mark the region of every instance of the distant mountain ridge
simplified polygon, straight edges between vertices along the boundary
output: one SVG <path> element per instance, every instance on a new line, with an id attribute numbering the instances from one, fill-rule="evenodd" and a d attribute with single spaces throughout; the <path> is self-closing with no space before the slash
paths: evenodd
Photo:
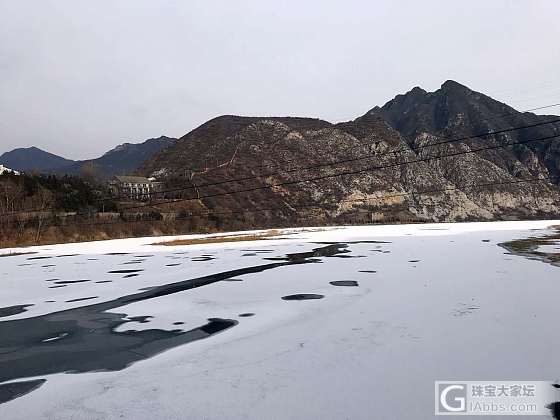
<path id="1" fill-rule="evenodd" d="M 33 146 L 26 148 L 18 148 L 0 155 L 0 163 L 17 171 L 28 171 L 33 170 L 42 171 L 47 169 L 55 171 L 62 168 L 68 167 L 76 162 L 45 151 Z"/>
<path id="2" fill-rule="evenodd" d="M 86 173 L 103 177 L 128 174 L 133 172 L 156 153 L 173 144 L 176 139 L 164 136 L 157 138 L 149 139 L 141 143 L 124 143 L 108 151 L 98 158 L 94 159 L 77 161 L 64 158 L 42 150 L 36 147 L 23 148 L 15 149 L 0 156 L 0 164 L 4 165 L 19 171 L 32 171 L 61 174 L 78 175 Z"/>

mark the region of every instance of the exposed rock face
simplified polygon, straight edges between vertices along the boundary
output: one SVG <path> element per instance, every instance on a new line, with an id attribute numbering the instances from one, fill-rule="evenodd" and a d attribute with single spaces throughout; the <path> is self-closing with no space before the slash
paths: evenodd
<path id="1" fill-rule="evenodd" d="M 519 112 L 486 96 L 471 90 L 455 82 L 448 81 L 436 92 L 429 93 L 419 88 L 398 96 L 381 108 L 377 107 L 353 121 L 335 124 L 317 119 L 221 116 L 205 123 L 147 162 L 141 170 L 147 175 L 156 173 L 183 180 L 177 184 L 202 186 L 182 192 L 183 197 L 203 197 L 198 203 L 203 209 L 240 211 L 273 208 L 278 210 L 252 213 L 253 220 L 263 218 L 270 222 L 303 219 L 310 223 L 328 221 L 335 222 L 380 220 L 384 219 L 450 221 L 479 219 L 551 217 L 557 214 L 558 188 L 549 181 L 511 184 L 519 180 L 560 175 L 560 153 L 558 141 L 548 141 L 408 164 L 403 163 L 489 146 L 559 134 L 560 124 L 551 124 L 443 145 L 419 148 L 424 145 L 444 140 L 547 121 L 554 118 Z M 216 195 L 247 188 L 254 190 L 232 195 Z M 349 162 L 332 166 L 317 165 L 342 160 Z M 232 179 L 241 181 L 203 187 Z M 357 172 L 344 176 L 330 177 L 336 173 Z M 316 180 L 275 186 L 306 179 Z M 500 185 L 479 187 L 489 183 L 504 183 Z M 317 166 L 308 170 L 296 169 Z"/>

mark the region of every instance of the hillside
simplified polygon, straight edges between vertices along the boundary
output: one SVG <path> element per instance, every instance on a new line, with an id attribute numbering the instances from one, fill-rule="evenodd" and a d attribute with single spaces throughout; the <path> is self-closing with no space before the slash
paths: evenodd
<path id="1" fill-rule="evenodd" d="M 106 177 L 114 175 L 122 175 L 129 174 L 135 171 L 146 161 L 158 152 L 168 147 L 174 143 L 176 139 L 164 136 L 157 138 L 149 139 L 141 143 L 136 144 L 132 143 L 125 143 L 118 146 L 105 153 L 100 157 L 95 159 L 76 162 L 64 169 L 64 173 L 77 175 L 89 172 L 101 177 Z"/>
<path id="2" fill-rule="evenodd" d="M 221 116 L 209 121 L 181 138 L 172 146 L 157 154 L 139 170 L 147 175 L 165 176 L 176 185 L 193 185 L 181 195 L 193 199 L 210 195 L 215 197 L 190 201 L 203 210 L 239 212 L 246 221 L 259 223 L 279 223 L 298 220 L 310 223 L 391 220 L 458 221 L 549 217 L 557 214 L 558 189 L 549 182 L 518 183 L 522 180 L 559 175 L 560 156 L 558 142 L 548 141 L 408 164 L 403 163 L 421 159 L 558 134 L 558 125 L 548 125 L 426 148 L 426 144 L 472 135 L 547 121 L 553 118 L 520 112 L 491 98 L 452 81 L 447 81 L 439 90 L 430 93 L 418 88 L 397 97 L 380 108 L 376 107 L 355 120 L 337 124 L 315 119 L 295 118 Z M 348 163 L 302 171 L 292 170 L 337 161 L 354 159 Z M 252 189 L 252 191 L 231 195 L 222 195 L 228 191 Z M 344 171 L 359 172 L 348 176 L 331 176 Z M 293 182 L 318 177 L 327 178 L 306 182 Z M 254 177 L 238 182 L 223 181 Z M 480 184 L 501 184 L 481 188 Z M 274 211 L 258 211 L 264 208 L 274 208 Z M 271 187 L 280 183 L 291 184 Z"/>
<path id="3" fill-rule="evenodd" d="M 18 171 L 36 171 L 40 172 L 47 171 L 54 171 L 63 169 L 73 164 L 73 161 L 51 153 L 47 152 L 36 147 L 30 147 L 26 148 L 18 148 L 0 155 L 0 163 L 8 167 Z"/>

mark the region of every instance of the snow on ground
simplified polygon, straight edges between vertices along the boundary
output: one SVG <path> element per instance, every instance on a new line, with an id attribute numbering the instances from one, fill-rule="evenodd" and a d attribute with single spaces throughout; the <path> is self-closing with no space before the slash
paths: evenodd
<path id="1" fill-rule="evenodd" d="M 540 221 L 291 229 L 278 239 L 257 241 L 168 247 L 150 244 L 175 238 L 143 238 L 21 248 L 1 252 L 37 252 L 0 258 L 0 309 L 28 305 L 24 311 L 1 317 L 0 325 L 21 325 L 24 330 L 33 329 L 32 353 L 20 369 L 14 348 L 0 350 L 0 382 L 22 380 L 17 372 L 39 372 L 31 378 L 45 378 L 47 383 L 30 393 L 0 405 L 0 419 L 351 419 L 433 419 L 434 380 L 560 380 L 557 328 L 560 268 L 507 253 L 498 243 L 547 233 L 558 221 Z M 89 343 L 102 328 L 98 322 L 99 315 L 84 307 L 124 316 L 111 336 L 99 335 L 110 346 L 131 332 L 151 340 L 149 346 L 125 343 L 124 359 L 133 364 L 115 372 L 114 361 L 103 361 L 100 350 L 88 352 L 85 373 L 70 374 L 51 366 L 46 370 L 34 361 L 47 345 L 74 358 L 83 341 Z M 261 265 L 264 271 L 248 272 L 198 287 L 176 290 L 160 286 Z M 196 341 L 173 344 L 216 317 L 238 324 Z M 285 256 L 327 247 L 328 243 L 344 244 L 329 256 L 311 255 L 293 264 Z M 52 333 L 50 326 L 65 317 L 77 316 L 72 331 Z M 325 296 L 316 300 L 288 301 L 281 297 L 295 294 L 313 294 Z M 355 280 L 359 287 L 333 286 L 330 281 Z M 161 338 L 157 330 L 174 331 Z M 125 350 L 136 354 L 127 360 Z M 64 347 L 67 340 L 74 340 L 71 347 Z M 20 327 L 8 331 L 17 335 Z"/>

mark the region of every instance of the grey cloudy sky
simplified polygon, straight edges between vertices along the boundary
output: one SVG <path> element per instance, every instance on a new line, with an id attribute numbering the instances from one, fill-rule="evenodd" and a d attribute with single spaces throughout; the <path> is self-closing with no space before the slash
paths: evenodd
<path id="1" fill-rule="evenodd" d="M 162 135 L 179 137 L 211 118 L 221 114 L 314 116 L 333 121 L 350 120 L 416 85 L 435 91 L 445 79 L 453 79 L 523 109 L 560 101 L 560 24 L 560 0 L 472 0 L 466 1 L 434 0 L 338 1 L 322 0 L 186 0 L 182 1 L 130 0 L 0 0 L 0 152 L 32 145 L 72 158 L 91 158 L 124 141 L 135 142 Z"/>

